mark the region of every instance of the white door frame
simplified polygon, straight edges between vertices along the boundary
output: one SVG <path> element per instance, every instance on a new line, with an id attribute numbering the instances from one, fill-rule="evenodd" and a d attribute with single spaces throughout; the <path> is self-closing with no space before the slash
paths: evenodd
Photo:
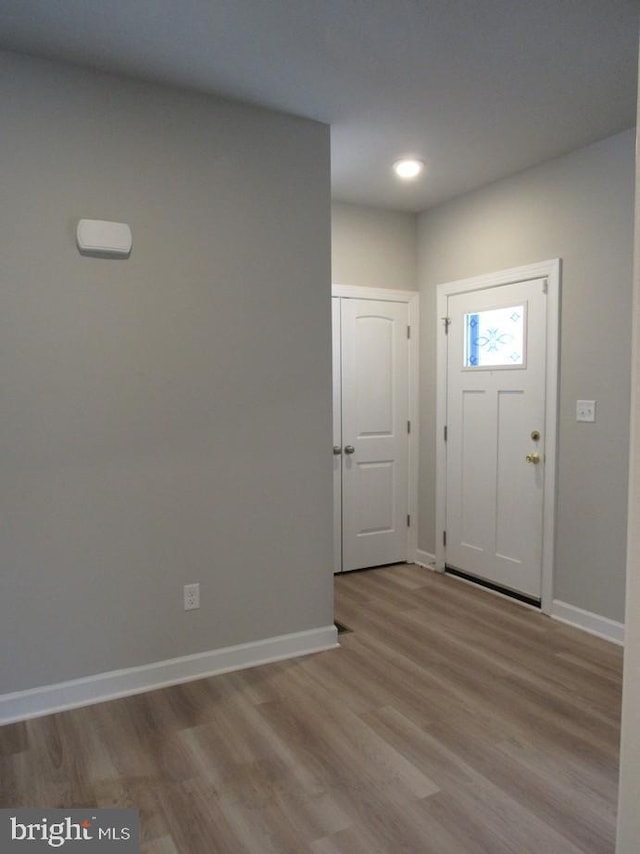
<path id="1" fill-rule="evenodd" d="M 417 549 L 418 519 L 418 463 L 419 441 L 419 298 L 418 292 L 401 290 L 332 284 L 332 297 L 406 303 L 408 308 L 408 321 L 410 329 L 408 362 L 409 418 L 411 426 L 408 448 L 408 507 L 411 523 L 408 529 L 407 562 L 415 562 Z"/>
<path id="2" fill-rule="evenodd" d="M 445 567 L 444 535 L 446 520 L 446 444 L 444 438 L 444 429 L 446 424 L 447 376 L 447 337 L 444 333 L 449 296 L 496 286 L 539 278 L 547 278 L 547 316 L 545 397 L 545 466 L 543 523 L 541 609 L 543 613 L 550 613 L 553 599 L 553 583 L 555 544 L 555 521 L 557 453 L 560 298 L 561 260 L 557 258 L 525 266 L 503 270 L 498 272 L 437 285 L 437 390 L 436 433 L 437 438 L 436 461 L 436 568 L 443 572 Z"/>

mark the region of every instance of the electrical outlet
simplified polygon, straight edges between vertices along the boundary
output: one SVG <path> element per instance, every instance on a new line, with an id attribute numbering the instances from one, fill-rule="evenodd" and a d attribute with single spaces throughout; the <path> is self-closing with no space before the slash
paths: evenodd
<path id="1" fill-rule="evenodd" d="M 193 583 L 184 585 L 184 610 L 198 609 L 200 606 L 200 596 L 199 583 Z"/>

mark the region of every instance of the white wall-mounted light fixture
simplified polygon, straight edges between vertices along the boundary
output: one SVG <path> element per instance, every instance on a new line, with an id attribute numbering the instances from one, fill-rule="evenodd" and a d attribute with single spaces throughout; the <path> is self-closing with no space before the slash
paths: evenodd
<path id="1" fill-rule="evenodd" d="M 393 169 L 396 175 L 403 180 L 411 180 L 417 178 L 424 170 L 425 165 L 423 161 L 415 158 L 403 158 L 394 162 Z"/>
<path id="2" fill-rule="evenodd" d="M 82 219 L 78 222 L 77 231 L 77 245 L 81 254 L 98 257 L 129 257 L 132 247 L 132 234 L 129 225 L 124 223 L 96 220 Z"/>

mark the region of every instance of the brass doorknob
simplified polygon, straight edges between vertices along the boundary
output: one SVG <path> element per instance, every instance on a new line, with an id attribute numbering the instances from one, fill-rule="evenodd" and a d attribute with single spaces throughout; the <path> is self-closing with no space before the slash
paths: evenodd
<path id="1" fill-rule="evenodd" d="M 527 454 L 525 458 L 528 463 L 535 464 L 539 464 L 540 462 L 540 457 L 539 453 L 535 452 L 529 454 Z"/>

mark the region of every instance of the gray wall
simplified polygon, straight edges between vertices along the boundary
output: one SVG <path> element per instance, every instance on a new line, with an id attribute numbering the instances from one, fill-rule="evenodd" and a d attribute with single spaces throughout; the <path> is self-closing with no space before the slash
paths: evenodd
<path id="1" fill-rule="evenodd" d="M 335 284 L 410 290 L 417 290 L 417 218 L 415 214 L 383 210 L 342 203 L 333 203 L 332 208 L 332 279 Z"/>
<path id="2" fill-rule="evenodd" d="M 633 300 L 633 345 L 631 374 L 632 378 L 629 511 L 628 520 L 628 546 L 623 694 L 620 757 L 617 854 L 633 854 L 637 851 L 640 832 L 640 737 L 640 164 L 636 161 L 635 186 L 634 278 Z M 640 98 L 637 117 L 640 127 Z"/>
<path id="3" fill-rule="evenodd" d="M 0 242 L 0 501 L 0 693 L 326 625 L 332 622 L 331 446 L 329 132 L 323 125 L 206 97 L 9 54 L 0 54 L 2 90 Z M 135 243 L 130 260 L 118 261 L 80 257 L 74 243 L 74 226 L 81 216 L 130 222 Z M 182 585 L 201 583 L 201 610 L 182 611 Z"/>
<path id="4" fill-rule="evenodd" d="M 615 620 L 624 620 L 626 510 L 627 502 L 634 175 L 634 131 L 628 131 L 423 213 L 419 225 L 422 350 L 420 512 L 420 548 L 433 553 L 435 545 L 435 337 L 439 328 L 435 314 L 436 284 L 556 257 L 563 258 L 562 293 L 559 458 L 555 598 Z M 576 424 L 576 399 L 597 399 L 597 423 Z"/>

